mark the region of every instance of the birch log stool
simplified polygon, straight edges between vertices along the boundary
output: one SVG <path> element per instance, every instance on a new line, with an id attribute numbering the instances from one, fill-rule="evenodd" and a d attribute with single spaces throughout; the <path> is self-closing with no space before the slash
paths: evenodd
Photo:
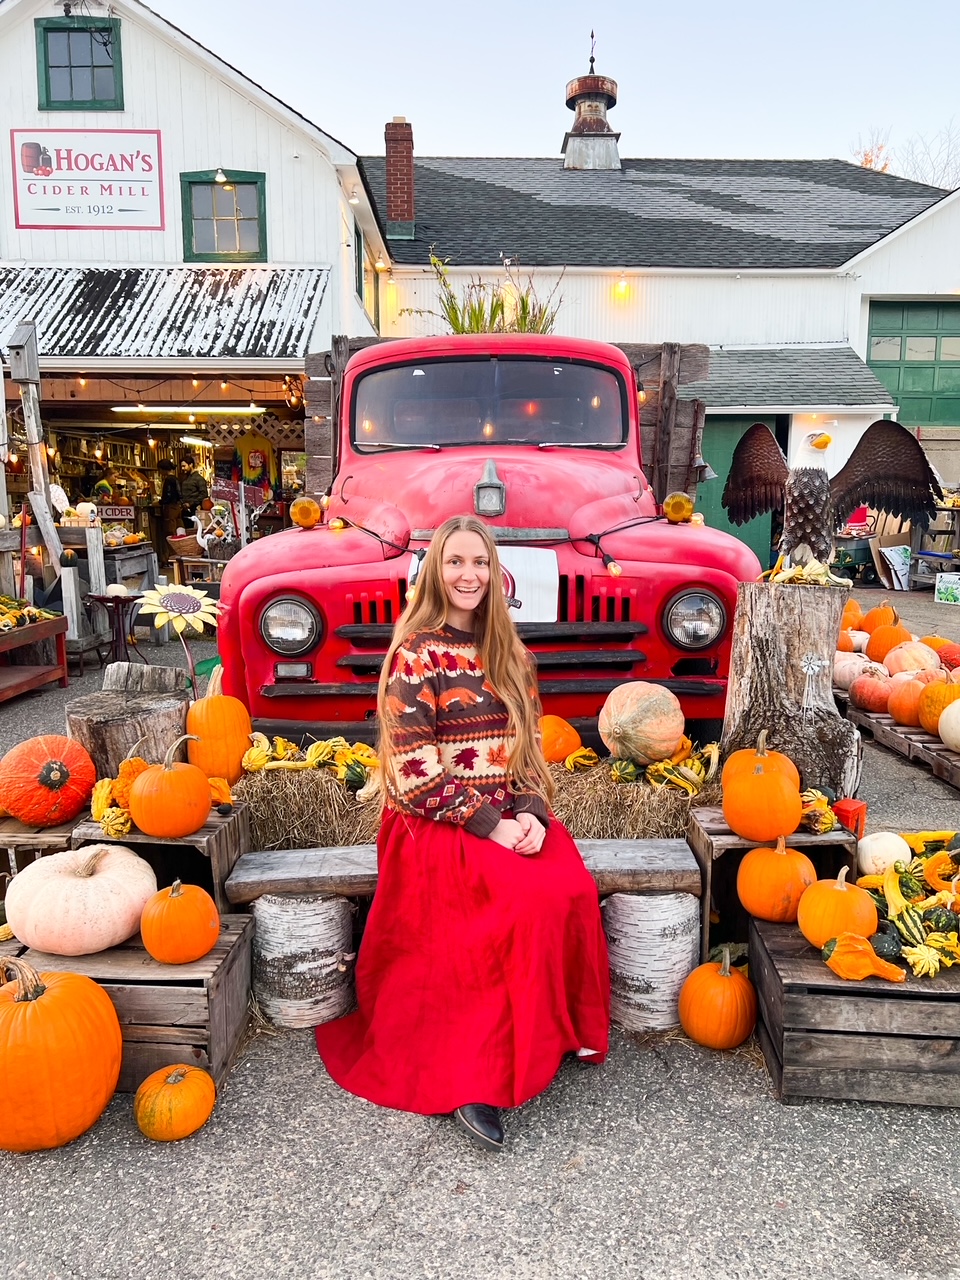
<path id="1" fill-rule="evenodd" d="M 723 754 L 755 745 L 762 729 L 768 730 L 768 746 L 786 754 L 799 768 L 804 789 L 827 786 L 838 796 L 854 797 L 861 777 L 862 745 L 859 731 L 838 712 L 832 693 L 833 665 L 843 606 L 848 597 L 843 588 L 750 582 L 739 584 L 722 745 Z"/>
<path id="2" fill-rule="evenodd" d="M 161 760 L 172 742 L 184 733 L 190 697 L 186 687 L 186 673 L 178 668 L 118 663 L 106 667 L 102 691 L 74 699 L 65 707 L 68 733 L 83 745 L 92 757 L 99 777 L 116 777 L 120 763 L 139 741 L 138 754 L 150 762 Z"/>
<path id="3" fill-rule="evenodd" d="M 346 898 L 315 895 L 264 895 L 253 904 L 255 927 L 252 967 L 253 992 L 265 1017 L 276 1025 L 288 1028 L 312 1027 L 350 1012 L 355 1002 L 351 941 L 353 909 Z"/>

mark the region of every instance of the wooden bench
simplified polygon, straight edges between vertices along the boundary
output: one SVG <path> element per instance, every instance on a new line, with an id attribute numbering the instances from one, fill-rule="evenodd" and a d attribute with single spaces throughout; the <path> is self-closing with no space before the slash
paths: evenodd
<path id="1" fill-rule="evenodd" d="M 266 893 L 309 893 L 360 897 L 373 895 L 377 882 L 376 846 L 371 844 L 338 847 L 246 852 L 239 857 L 224 885 L 227 900 L 234 905 L 247 905 Z M 694 856 L 684 839 L 664 839 L 660 840 L 578 841 L 578 848 L 602 895 L 616 893 L 684 892 L 701 897 L 701 871 Z"/>

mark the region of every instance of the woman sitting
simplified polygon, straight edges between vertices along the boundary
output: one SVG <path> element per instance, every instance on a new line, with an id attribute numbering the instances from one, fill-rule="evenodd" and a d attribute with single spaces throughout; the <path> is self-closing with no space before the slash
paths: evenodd
<path id="1" fill-rule="evenodd" d="M 482 1146 L 496 1151 L 505 1140 L 498 1109 L 518 1106 L 547 1088 L 567 1052 L 602 1062 L 608 1047 L 609 973 L 596 886 L 567 830 L 548 812 L 553 783 L 538 742 L 539 707 L 534 667 L 509 618 L 495 543 L 483 522 L 460 516 L 439 527 L 423 562 L 413 599 L 400 617 L 382 671 L 379 693 L 380 755 L 386 800 L 378 841 L 379 877 L 355 971 L 359 1011 L 316 1029 L 317 1046 L 331 1076 L 344 1088 L 379 1105 L 422 1114 L 452 1113 L 458 1124 Z"/>

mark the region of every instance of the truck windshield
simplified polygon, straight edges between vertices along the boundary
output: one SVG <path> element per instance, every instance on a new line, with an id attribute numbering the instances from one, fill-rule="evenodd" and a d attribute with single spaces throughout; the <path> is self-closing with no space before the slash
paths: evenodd
<path id="1" fill-rule="evenodd" d="M 358 452 L 498 444 L 617 448 L 626 442 L 626 386 L 614 371 L 590 364 L 536 359 L 479 358 L 475 359 L 424 361 L 375 370 L 357 380 L 352 410 L 351 437 Z"/>

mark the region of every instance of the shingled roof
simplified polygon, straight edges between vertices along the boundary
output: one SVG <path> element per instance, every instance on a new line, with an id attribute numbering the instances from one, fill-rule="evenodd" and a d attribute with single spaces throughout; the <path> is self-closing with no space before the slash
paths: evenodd
<path id="1" fill-rule="evenodd" d="M 677 389 L 680 399 L 701 399 L 709 409 L 795 406 L 813 409 L 830 406 L 868 407 L 893 406 L 894 401 L 889 391 L 850 347 L 783 347 L 758 350 L 711 350 L 708 377 L 703 381 L 684 384 Z"/>
<path id="2" fill-rule="evenodd" d="M 499 263 L 502 256 L 516 257 L 523 266 L 585 266 L 615 268 L 780 269 L 837 267 L 947 195 L 943 190 L 836 160 L 682 160 L 624 159 L 621 170 L 563 170 L 561 159 L 519 158 L 419 158 L 415 160 L 416 239 L 388 241 L 396 263 L 427 264 L 431 249 L 452 262 L 470 266 Z M 363 157 L 361 165 L 384 227 L 386 223 L 385 158 Z"/>

